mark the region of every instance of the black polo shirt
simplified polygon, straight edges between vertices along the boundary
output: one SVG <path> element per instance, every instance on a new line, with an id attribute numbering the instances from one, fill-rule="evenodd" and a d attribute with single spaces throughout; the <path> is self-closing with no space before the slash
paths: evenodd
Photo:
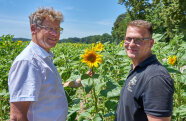
<path id="1" fill-rule="evenodd" d="M 136 65 L 135 69 L 130 71 L 128 76 L 120 93 L 120 98 L 116 113 L 116 120 L 119 121 L 148 121 L 146 114 L 149 114 L 153 116 L 162 117 L 167 117 L 171 116 L 172 112 L 173 99 L 174 87 L 173 81 L 167 70 L 163 67 L 157 59 L 155 55 L 152 55 L 147 59 L 137 66 Z"/>

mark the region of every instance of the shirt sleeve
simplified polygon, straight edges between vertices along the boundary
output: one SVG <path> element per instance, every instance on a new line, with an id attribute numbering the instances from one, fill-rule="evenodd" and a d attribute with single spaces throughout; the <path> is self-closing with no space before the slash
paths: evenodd
<path id="1" fill-rule="evenodd" d="M 156 76 L 151 79 L 146 86 L 145 90 L 144 91 L 143 98 L 144 112 L 145 110 L 146 114 L 149 114 L 153 116 L 162 117 L 167 117 L 171 116 L 172 112 L 173 104 L 173 98 L 174 88 L 173 79 L 172 81 L 171 77 L 166 77 L 162 75 L 160 76 Z"/>
<path id="2" fill-rule="evenodd" d="M 8 83 L 10 96 L 10 102 L 28 101 L 37 101 L 38 99 L 39 92 L 41 85 L 42 81 L 41 70 L 35 65 L 28 61 L 24 60 L 20 61 L 18 61 L 13 64 L 10 70 L 9 75 Z"/>

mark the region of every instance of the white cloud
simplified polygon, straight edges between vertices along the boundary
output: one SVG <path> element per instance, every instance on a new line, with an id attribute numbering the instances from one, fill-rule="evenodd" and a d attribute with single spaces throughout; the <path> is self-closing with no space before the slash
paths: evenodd
<path id="1" fill-rule="evenodd" d="M 1 19 L 0 17 L 0 20 L 1 24 L 5 24 L 3 23 L 10 24 L 24 24 L 22 25 L 27 24 L 30 22 L 26 21 L 20 20 L 15 20 L 5 19 Z"/>
<path id="2" fill-rule="evenodd" d="M 63 9 L 65 10 L 73 10 L 75 8 L 72 6 L 68 6 Z"/>
<path id="3" fill-rule="evenodd" d="M 112 26 L 113 25 L 113 21 L 109 19 L 105 19 L 103 20 L 102 20 L 95 22 L 100 25 L 107 26 Z"/>

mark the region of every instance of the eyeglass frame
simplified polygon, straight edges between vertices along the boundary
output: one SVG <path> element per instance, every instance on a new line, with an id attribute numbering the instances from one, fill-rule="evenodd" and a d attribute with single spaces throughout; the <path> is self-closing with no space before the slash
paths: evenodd
<path id="1" fill-rule="evenodd" d="M 133 39 L 134 41 L 134 43 L 139 45 L 140 44 L 145 40 L 151 40 L 151 38 L 135 38 L 129 37 L 125 37 L 125 39 L 124 43 L 126 44 L 130 44 Z M 128 39 L 131 39 L 129 42 Z"/>
<path id="2" fill-rule="evenodd" d="M 42 28 L 50 32 L 53 32 L 54 31 L 58 33 L 59 31 L 59 33 L 63 31 L 63 28 L 59 27 L 57 28 L 53 28 L 48 26 L 36 25 L 37 27 Z"/>

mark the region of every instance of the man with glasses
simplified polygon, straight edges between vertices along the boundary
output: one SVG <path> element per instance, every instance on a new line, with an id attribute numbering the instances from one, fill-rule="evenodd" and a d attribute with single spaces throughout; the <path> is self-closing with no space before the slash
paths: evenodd
<path id="1" fill-rule="evenodd" d="M 10 121 L 66 121 L 66 117 L 68 112 L 68 105 L 61 79 L 52 61 L 53 54 L 51 53 L 50 49 L 56 46 L 56 44 L 59 40 L 60 34 L 60 24 L 63 20 L 62 13 L 51 8 L 40 8 L 29 16 L 30 20 L 30 25 L 32 36 L 32 40 L 28 46 L 22 51 L 20 55 L 17 56 L 13 63 L 9 73 L 9 77 L 8 81 L 10 96 Z"/>
<path id="2" fill-rule="evenodd" d="M 120 98 L 118 106 L 116 113 L 116 121 L 170 121 L 171 119 L 173 100 L 174 86 L 173 81 L 167 70 L 163 67 L 157 59 L 156 56 L 151 53 L 151 49 L 154 43 L 154 41 L 152 37 L 153 31 L 152 25 L 148 22 L 143 20 L 136 20 L 129 23 L 126 33 L 125 40 L 124 44 L 125 50 L 128 56 L 132 61 L 131 69 L 122 89 L 120 93 Z"/>

